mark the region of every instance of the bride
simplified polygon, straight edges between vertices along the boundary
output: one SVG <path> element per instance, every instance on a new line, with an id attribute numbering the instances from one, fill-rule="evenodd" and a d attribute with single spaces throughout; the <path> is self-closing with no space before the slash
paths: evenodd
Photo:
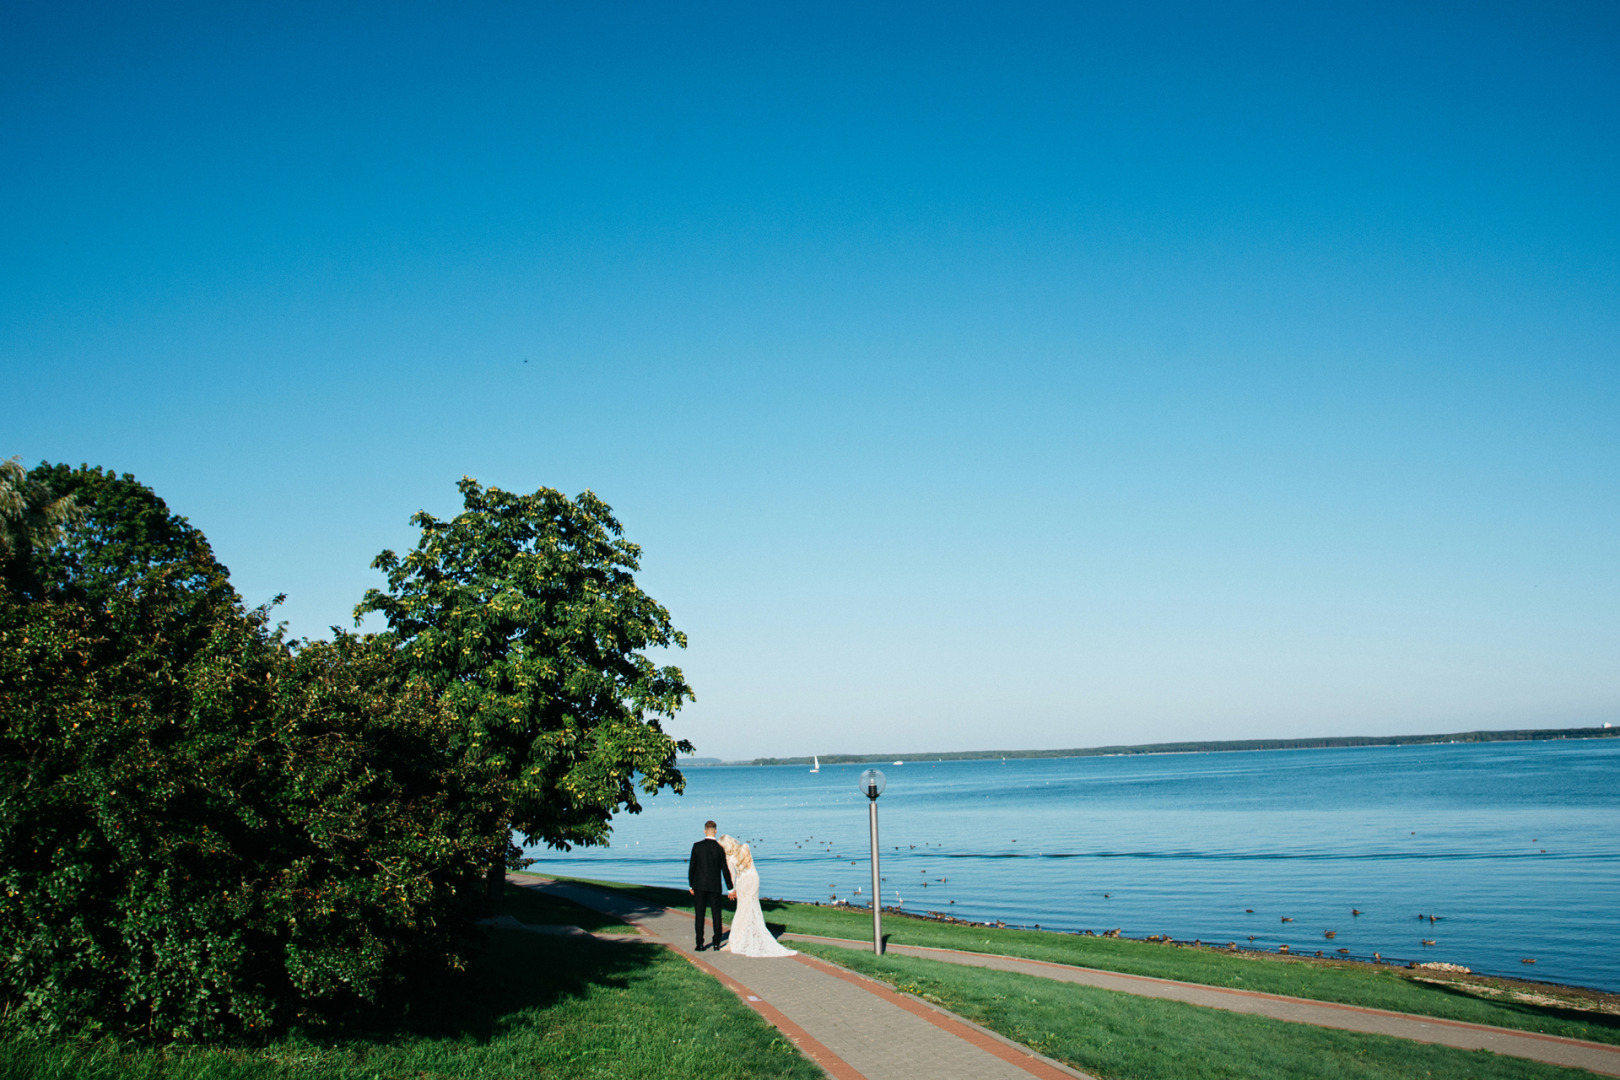
<path id="1" fill-rule="evenodd" d="M 727 834 L 718 838 L 730 866 L 736 893 L 736 908 L 728 941 L 722 947 L 735 955 L 758 958 L 792 957 L 796 952 L 780 945 L 770 933 L 765 923 L 759 901 L 760 883 L 758 872 L 754 866 L 750 848 Z"/>

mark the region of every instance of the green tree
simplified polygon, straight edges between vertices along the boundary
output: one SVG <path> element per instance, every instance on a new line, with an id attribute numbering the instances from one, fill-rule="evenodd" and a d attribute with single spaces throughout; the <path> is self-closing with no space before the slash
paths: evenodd
<path id="1" fill-rule="evenodd" d="M 454 970 L 468 945 L 479 900 L 465 883 L 506 848 L 493 776 L 448 751 L 455 723 L 426 684 L 405 674 L 390 640 L 341 634 L 333 642 L 290 645 L 268 626 L 266 609 L 245 610 L 202 537 L 132 477 L 42 466 L 37 480 L 59 479 L 82 498 L 84 520 L 64 527 L 57 546 L 31 553 L 41 587 L 37 596 L 0 592 L 0 1013 L 8 1024 L 44 1033 L 101 1029 L 168 1038 L 267 1029 L 395 1003 L 414 978 Z"/>
<path id="2" fill-rule="evenodd" d="M 41 586 L 33 569 L 33 552 L 47 550 L 60 542 L 64 527 L 83 521 L 83 513 L 72 494 L 59 494 L 46 482 L 29 474 L 17 457 L 0 462 L 0 585 L 17 594 L 34 595 Z"/>
<path id="3" fill-rule="evenodd" d="M 71 501 L 76 513 L 70 525 L 59 530 L 50 543 L 38 545 L 31 562 L 41 586 L 52 599 L 76 602 L 104 615 L 107 629 L 138 637 L 128 644 L 160 654 L 170 666 L 179 667 L 206 642 L 217 620 L 241 616 L 243 604 L 203 533 L 183 517 L 172 512 L 162 498 L 132 476 L 94 467 L 44 463 L 29 471 L 28 480 L 37 489 Z"/>
<path id="4" fill-rule="evenodd" d="M 387 591 L 371 589 L 356 610 L 357 621 L 371 611 L 384 615 L 410 671 L 429 682 L 460 722 L 455 751 L 494 769 L 502 780 L 505 820 L 528 841 L 562 848 L 605 843 L 617 810 L 640 811 L 638 795 L 685 788 L 675 755 L 692 747 L 666 734 L 661 723 L 694 696 L 678 667 L 656 665 L 642 650 L 687 645 L 665 610 L 635 584 L 641 549 L 624 538 L 610 507 L 588 491 L 573 500 L 548 487 L 523 496 L 463 479 L 458 485 L 465 508 L 448 522 L 420 512 L 411 521 L 422 530 L 418 545 L 402 558 L 386 550 L 372 564 L 387 575 Z"/>

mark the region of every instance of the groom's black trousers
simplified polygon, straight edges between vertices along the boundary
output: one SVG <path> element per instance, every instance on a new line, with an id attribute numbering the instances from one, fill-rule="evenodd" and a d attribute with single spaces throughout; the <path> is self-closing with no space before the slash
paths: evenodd
<path id="1" fill-rule="evenodd" d="M 696 947 L 701 950 L 704 945 L 704 922 L 706 912 L 712 909 L 713 943 L 719 945 L 723 929 L 722 922 L 722 893 L 697 890 L 693 893 L 695 904 L 695 919 Z"/>

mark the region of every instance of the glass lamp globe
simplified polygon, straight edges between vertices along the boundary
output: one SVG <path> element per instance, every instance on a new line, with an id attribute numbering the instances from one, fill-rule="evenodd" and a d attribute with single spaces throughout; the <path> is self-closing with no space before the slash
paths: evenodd
<path id="1" fill-rule="evenodd" d="M 885 777 L 883 772 L 875 769 L 868 769 L 861 774 L 858 780 L 858 790 L 864 795 L 871 799 L 876 799 L 883 791 L 885 787 Z"/>

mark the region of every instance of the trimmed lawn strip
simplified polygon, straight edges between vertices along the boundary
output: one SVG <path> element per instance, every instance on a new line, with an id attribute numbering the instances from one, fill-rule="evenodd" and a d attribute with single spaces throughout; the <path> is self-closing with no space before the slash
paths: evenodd
<path id="1" fill-rule="evenodd" d="M 1460 982 L 1432 983 L 1435 973 L 1362 963 L 1289 959 L 1267 954 L 1243 953 L 1041 931 L 991 928 L 884 914 L 886 942 L 998 954 L 1153 977 L 1484 1024 L 1620 1045 L 1620 1015 L 1476 996 Z M 761 902 L 773 933 L 791 932 L 871 941 L 871 914 L 807 904 L 767 900 Z M 691 899 L 683 890 L 566 878 L 602 886 L 670 907 L 692 910 Z M 1536 988 L 1553 996 L 1558 988 Z"/>
<path id="2" fill-rule="evenodd" d="M 730 992 L 670 950 L 655 945 L 617 944 L 496 930 L 467 978 L 427 989 L 404 1030 L 293 1036 L 254 1046 L 145 1046 L 107 1041 L 39 1042 L 17 1039 L 0 1041 L 0 1080 L 482 1080 L 556 1077 L 622 1080 L 665 1078 L 820 1080 L 824 1073 Z"/>
<path id="3" fill-rule="evenodd" d="M 1591 1073 L 1511 1057 L 1293 1023 L 1008 973 L 897 955 L 882 956 L 802 941 L 795 946 L 939 1005 L 1073 1067 L 1107 1080 L 1380 1080 L 1427 1078 L 1483 1080 L 1573 1080 Z"/>

